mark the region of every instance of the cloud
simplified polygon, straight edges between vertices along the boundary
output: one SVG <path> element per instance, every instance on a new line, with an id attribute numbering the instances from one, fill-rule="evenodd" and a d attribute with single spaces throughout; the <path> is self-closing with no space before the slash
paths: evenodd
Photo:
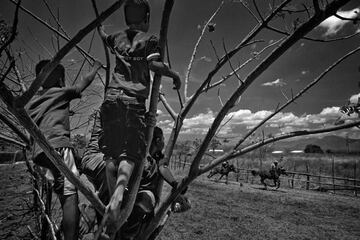
<path id="1" fill-rule="evenodd" d="M 302 70 L 301 73 L 303 75 L 309 74 L 310 71 L 308 70 Z"/>
<path id="2" fill-rule="evenodd" d="M 342 20 L 335 16 L 331 16 L 318 25 L 320 26 L 319 27 L 324 29 L 327 31 L 322 35 L 327 36 L 331 36 L 336 35 L 339 31 L 343 29 L 346 24 L 351 23 L 353 22 L 349 20 Z M 360 8 L 356 8 L 348 11 L 338 11 L 337 14 L 345 18 L 349 18 L 351 19 L 360 16 Z M 357 29 L 358 33 L 359 29 Z"/>
<path id="3" fill-rule="evenodd" d="M 275 81 L 263 83 L 262 86 L 278 87 L 281 87 L 287 84 L 283 81 L 284 80 L 279 78 L 275 80 Z"/>
<path id="4" fill-rule="evenodd" d="M 274 133 L 294 131 L 297 130 L 317 128 L 324 126 L 331 126 L 340 115 L 339 111 L 339 107 L 328 107 L 315 114 L 305 114 L 298 116 L 291 112 L 281 112 L 276 115 L 265 124 L 266 129 L 270 132 Z M 229 113 L 224 119 L 221 125 L 222 127 L 219 133 L 223 135 L 235 134 L 240 135 L 247 129 L 251 129 L 271 114 L 274 112 L 265 110 L 254 112 L 248 109 L 240 109 L 240 110 Z M 202 135 L 206 134 L 217 114 L 209 109 L 204 113 L 200 113 L 184 120 L 184 122 L 181 134 Z M 159 125 L 163 128 L 165 133 L 170 132 L 173 124 L 172 120 L 159 121 Z"/>

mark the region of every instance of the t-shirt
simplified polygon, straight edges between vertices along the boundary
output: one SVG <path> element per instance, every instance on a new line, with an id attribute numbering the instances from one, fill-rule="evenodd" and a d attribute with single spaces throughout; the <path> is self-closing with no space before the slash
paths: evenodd
<path id="1" fill-rule="evenodd" d="M 83 155 L 81 162 L 82 169 L 86 168 L 90 168 L 91 170 L 95 170 L 98 166 L 102 164 L 103 161 L 102 158 L 94 158 L 93 156 L 94 154 L 98 155 L 102 155 L 104 154 L 100 151 L 99 144 L 98 144 L 100 136 L 103 132 L 101 126 L 100 111 L 96 111 L 93 126 L 91 132 L 91 136 L 89 141 L 86 147 L 86 149 Z"/>
<path id="2" fill-rule="evenodd" d="M 116 55 L 116 64 L 109 87 L 112 88 L 119 88 L 125 90 L 128 94 L 145 98 L 148 98 L 150 87 L 150 73 L 148 65 L 148 61 L 155 60 L 160 57 L 160 53 L 158 39 L 154 36 L 149 36 L 142 32 L 128 29 L 108 36 L 106 39 L 106 43 L 114 54 Z"/>
<path id="3" fill-rule="evenodd" d="M 60 88 L 56 87 L 42 90 L 30 101 L 27 109 L 30 116 L 40 129 L 51 145 L 55 148 L 68 147 L 72 147 L 70 140 L 70 122 L 69 115 L 70 101 L 76 98 L 81 98 L 81 92 L 79 88 L 75 87 L 66 87 Z M 43 151 L 38 144 L 35 144 L 34 149 L 34 157 L 37 157 Z"/>
<path id="4" fill-rule="evenodd" d="M 157 202 L 159 201 L 159 197 L 157 193 L 158 188 L 160 180 L 162 179 L 159 169 L 160 164 L 162 164 L 162 158 L 164 157 L 156 156 L 154 158 L 150 156 L 148 156 L 145 164 L 142 176 L 140 183 L 139 190 L 148 190 L 154 193 Z"/>

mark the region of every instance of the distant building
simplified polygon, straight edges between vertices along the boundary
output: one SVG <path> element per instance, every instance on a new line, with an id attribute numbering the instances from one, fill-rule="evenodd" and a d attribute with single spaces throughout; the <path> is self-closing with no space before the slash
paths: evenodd
<path id="1" fill-rule="evenodd" d="M 292 153 L 296 154 L 303 153 L 305 152 L 303 150 L 294 150 L 289 153 Z"/>
<path id="2" fill-rule="evenodd" d="M 225 151 L 222 149 L 210 149 L 209 152 L 214 153 L 222 153 Z"/>
<path id="3" fill-rule="evenodd" d="M 279 150 L 277 151 L 273 151 L 272 154 L 283 154 L 285 152 L 283 151 Z"/>

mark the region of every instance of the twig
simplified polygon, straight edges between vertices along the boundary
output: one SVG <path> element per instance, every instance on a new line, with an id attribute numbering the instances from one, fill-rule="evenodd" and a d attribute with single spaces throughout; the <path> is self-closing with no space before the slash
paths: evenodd
<path id="1" fill-rule="evenodd" d="M 175 121 L 178 115 L 169 104 L 166 99 L 164 95 L 160 93 L 159 98 L 160 100 L 163 104 L 165 108 L 173 119 Z"/>
<path id="2" fill-rule="evenodd" d="M 205 33 L 207 27 L 211 22 L 212 20 L 220 10 L 224 4 L 224 1 L 222 1 L 219 6 L 213 14 L 209 19 L 204 26 L 200 35 L 197 41 L 193 50 L 193 52 L 189 62 L 187 71 L 185 76 L 184 91 L 185 101 L 187 100 L 188 92 L 187 94 L 188 84 L 190 73 L 192 68 L 196 53 L 197 53 L 197 49 Z"/>
<path id="3" fill-rule="evenodd" d="M 17 33 L 18 16 L 18 12 L 21 2 L 21 0 L 19 0 L 16 6 L 14 17 L 12 28 L 12 32 L 8 40 L 4 43 L 3 44 L 0 49 L 0 57 L 2 52 L 6 47 L 13 42 Z"/>
<path id="4" fill-rule="evenodd" d="M 106 72 L 105 82 L 104 91 L 104 98 L 107 89 L 110 82 L 110 67 L 111 69 L 110 60 L 109 51 L 104 40 L 102 39 L 101 38 L 103 45 L 105 54 L 106 62 L 106 66 L 105 70 Z M 97 18 L 99 17 L 99 13 L 96 5 L 96 1 L 94 0 L 92 0 L 93 9 L 94 9 Z M 99 33 L 100 30 L 99 25 L 97 29 Z"/>
<path id="5" fill-rule="evenodd" d="M 354 32 L 356 33 L 347 36 L 341 37 L 330 39 L 317 39 L 303 36 L 302 39 L 310 41 L 319 42 L 332 42 L 344 40 L 349 39 L 356 36 L 360 34 L 360 32 Z M 273 27 L 268 25 L 267 27 L 268 29 L 281 34 L 288 36 L 291 34 L 279 29 Z"/>
<path id="6" fill-rule="evenodd" d="M 360 47 L 358 47 L 347 54 L 338 59 L 338 60 L 331 65 L 315 79 L 304 88 L 296 95 L 291 97 L 291 99 L 288 99 L 288 101 L 280 107 L 277 106 L 276 110 L 274 112 L 264 119 L 256 126 L 252 129 L 236 144 L 235 149 L 239 147 L 243 142 L 261 126 L 270 119 L 301 96 L 312 87 L 318 83 L 324 76 L 343 61 L 352 55 L 360 51 Z"/>
<path id="7" fill-rule="evenodd" d="M 250 14 L 255 19 L 257 23 L 260 23 L 261 22 L 258 18 L 252 11 L 244 1 L 240 1 L 240 2 L 247 10 Z"/>
<path id="8" fill-rule="evenodd" d="M 256 0 L 253 0 L 253 3 L 256 10 L 262 22 L 263 20 L 264 22 L 264 18 L 263 18 L 261 13 L 257 5 Z"/>
<path id="9" fill-rule="evenodd" d="M 34 188 L 33 190 L 36 194 L 37 197 L 40 204 L 41 213 L 48 223 L 50 228 L 50 236 L 52 240 L 57 240 L 55 230 L 56 226 L 51 220 L 49 216 L 47 215 L 45 211 L 46 209 L 45 204 L 41 198 L 38 190 Z"/>
<path id="10" fill-rule="evenodd" d="M 17 99 L 15 103 L 16 107 L 21 107 L 25 106 L 37 91 L 42 84 L 45 80 L 55 68 L 63 57 L 93 29 L 108 17 L 119 8 L 125 0 L 119 0 L 106 10 L 97 18 L 85 27 L 78 32 L 65 46 L 61 48 L 51 61 L 51 62 L 47 64 L 33 82 L 29 88 L 21 97 Z"/>

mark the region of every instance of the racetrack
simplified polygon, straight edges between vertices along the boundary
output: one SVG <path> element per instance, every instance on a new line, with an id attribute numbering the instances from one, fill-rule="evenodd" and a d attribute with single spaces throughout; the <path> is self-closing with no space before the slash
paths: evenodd
<path id="1" fill-rule="evenodd" d="M 215 183 L 204 178 L 193 183 L 189 189 L 188 194 L 194 207 L 188 212 L 171 217 L 161 236 L 161 239 L 187 239 L 191 240 L 200 239 L 287 239 L 360 239 L 360 198 L 340 196 L 331 194 L 280 188 L 278 191 L 262 190 L 262 186 L 246 184 L 242 186 L 233 184 Z"/>
<path id="2" fill-rule="evenodd" d="M 158 239 L 167 240 L 193 240 L 266 239 L 347 239 L 360 239 L 360 198 L 350 197 L 325 193 L 280 188 L 278 191 L 262 190 L 262 186 L 246 184 L 242 186 L 235 184 L 226 185 L 221 182 L 210 181 L 204 176 L 190 185 L 187 195 L 192 203 L 192 209 L 186 213 L 172 214 L 163 231 Z M 0 215 L 1 219 L 0 239 L 32 239 L 27 229 L 28 224 L 34 231 L 33 217 L 28 211 L 27 201 L 32 201 L 29 175 L 26 171 L 26 167 L 20 164 L 15 166 L 0 166 L 0 174 L 2 183 L 0 195 Z M 167 186 L 164 191 L 169 191 Z"/>

